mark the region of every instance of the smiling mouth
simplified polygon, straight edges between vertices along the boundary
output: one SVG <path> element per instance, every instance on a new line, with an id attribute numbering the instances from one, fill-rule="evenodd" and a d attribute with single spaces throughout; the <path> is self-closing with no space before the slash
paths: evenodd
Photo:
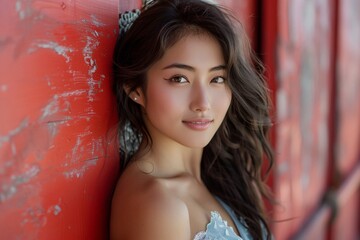
<path id="1" fill-rule="evenodd" d="M 188 127 L 194 130 L 205 130 L 215 121 L 213 120 L 197 120 L 193 121 L 183 121 L 184 124 Z"/>

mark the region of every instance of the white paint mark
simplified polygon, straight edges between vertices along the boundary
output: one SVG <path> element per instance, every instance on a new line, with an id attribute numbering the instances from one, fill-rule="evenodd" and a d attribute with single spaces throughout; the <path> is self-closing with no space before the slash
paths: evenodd
<path id="1" fill-rule="evenodd" d="M 50 116 L 58 112 L 59 110 L 59 99 L 58 95 L 54 95 L 53 99 L 42 109 L 42 114 L 40 118 L 40 120 L 42 120 L 49 116 Z"/>
<path id="2" fill-rule="evenodd" d="M 31 168 L 24 173 L 20 175 L 16 176 L 16 175 L 11 176 L 11 179 L 13 183 L 17 185 L 22 184 L 28 182 L 37 175 L 40 171 L 40 170 L 39 166 L 32 166 Z"/>
<path id="3" fill-rule="evenodd" d="M 59 205 L 55 205 L 50 207 L 49 207 L 47 211 L 49 213 L 51 213 L 55 215 L 55 216 L 59 215 L 62 210 L 62 209 Z"/>
<path id="4" fill-rule="evenodd" d="M 18 176 L 11 176 L 11 179 L 17 184 L 22 184 L 28 182 L 37 175 L 40 171 L 40 167 L 38 166 L 33 166 L 23 174 Z"/>
<path id="5" fill-rule="evenodd" d="M 67 116 L 62 119 L 47 121 L 46 120 L 47 127 L 51 136 L 54 137 L 57 135 L 58 131 L 58 125 L 67 124 L 68 122 L 68 121 L 72 120 L 72 118 L 68 116 Z M 49 147 L 50 150 L 50 147 L 54 147 L 54 145 L 53 145 Z"/>
<path id="6" fill-rule="evenodd" d="M 94 74 L 97 70 L 96 60 L 93 59 L 93 51 L 99 46 L 100 42 L 96 39 L 92 37 L 88 36 L 86 38 L 86 45 L 83 50 L 83 53 L 84 61 L 88 66 L 89 67 L 88 74 L 89 75 L 88 82 L 89 89 L 88 92 L 88 100 L 89 102 L 93 102 L 94 100 L 93 96 L 95 95 L 95 90 L 96 84 L 99 89 L 101 86 L 101 80 L 98 80 L 98 81 L 94 79 Z"/>
<path id="7" fill-rule="evenodd" d="M 96 17 L 97 16 L 93 14 L 89 17 L 91 17 L 91 20 L 93 24 L 97 27 L 102 27 L 107 25 L 103 23 Z"/>
<path id="8" fill-rule="evenodd" d="M 9 199 L 17 193 L 17 188 L 14 186 L 9 185 L 5 184 L 2 184 L 1 188 L 0 197 L 0 203 L 3 202 L 4 202 Z"/>
<path id="9" fill-rule="evenodd" d="M 22 213 L 23 219 L 21 223 L 21 225 L 30 224 L 38 228 L 43 227 L 47 224 L 46 210 L 39 204 L 34 205 L 36 206 L 32 206 L 27 209 Z"/>
<path id="10" fill-rule="evenodd" d="M 92 35 L 95 37 L 99 37 L 99 34 L 95 29 L 93 33 L 92 31 Z"/>
<path id="11" fill-rule="evenodd" d="M 8 132 L 8 134 L 4 136 L 0 136 L 0 147 L 1 147 L 3 143 L 9 142 L 11 138 L 19 133 L 24 129 L 27 127 L 28 127 L 29 123 L 28 119 L 26 119 L 22 121 L 18 127 Z"/>
<path id="12" fill-rule="evenodd" d="M 73 162 L 77 162 L 80 158 L 80 152 L 79 154 L 78 150 L 81 144 L 81 140 L 79 136 L 78 136 L 76 140 L 76 144 L 75 145 L 72 149 L 72 154 L 71 161 Z"/>
<path id="13" fill-rule="evenodd" d="M 84 90 L 73 90 L 75 91 L 66 92 L 61 94 L 60 97 L 66 97 L 75 96 L 79 96 L 86 93 L 88 91 Z"/>
<path id="14" fill-rule="evenodd" d="M 37 176 L 40 171 L 40 170 L 39 166 L 33 166 L 24 173 L 19 175 L 13 175 L 10 177 L 10 181 L 7 183 L 3 183 L 1 186 L 0 199 L 0 203 L 5 201 L 9 199 L 14 196 L 17 192 L 17 189 L 19 185 L 29 182 L 30 180 L 36 176 Z"/>
<path id="15" fill-rule="evenodd" d="M 24 10 L 22 10 L 22 2 L 18 0 L 15 5 L 15 9 L 19 16 L 19 19 L 22 20 L 25 18 L 25 14 L 26 15 Z"/>
<path id="16" fill-rule="evenodd" d="M 29 53 L 36 51 L 36 48 L 50 49 L 54 51 L 59 55 L 64 57 L 65 58 L 67 63 L 70 62 L 70 58 L 68 55 L 68 53 L 70 53 L 74 51 L 73 49 L 68 47 L 62 46 L 55 42 L 51 41 L 46 41 L 48 42 L 39 42 L 35 44 L 34 48 L 29 49 Z"/>
<path id="17" fill-rule="evenodd" d="M 103 140 L 101 139 L 94 139 L 92 142 L 92 149 L 91 153 L 94 157 L 94 155 L 99 153 L 99 151 L 103 150 Z"/>
<path id="18" fill-rule="evenodd" d="M 76 169 L 73 169 L 69 171 L 65 172 L 64 173 L 65 177 L 68 178 L 79 178 L 83 177 L 83 176 L 88 169 L 93 166 L 96 166 L 98 161 L 98 157 L 93 158 L 95 159 L 87 160 L 80 168 Z"/>

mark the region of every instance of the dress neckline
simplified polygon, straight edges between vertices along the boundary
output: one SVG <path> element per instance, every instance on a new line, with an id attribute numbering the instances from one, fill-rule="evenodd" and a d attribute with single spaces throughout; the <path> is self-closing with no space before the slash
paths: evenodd
<path id="1" fill-rule="evenodd" d="M 216 211 L 211 211 L 211 217 L 210 221 L 207 225 L 205 231 L 201 231 L 196 234 L 193 240 L 244 240 L 244 239 L 237 235 L 231 226 L 228 226 L 228 225 L 227 221 L 222 219 L 221 214 Z"/>

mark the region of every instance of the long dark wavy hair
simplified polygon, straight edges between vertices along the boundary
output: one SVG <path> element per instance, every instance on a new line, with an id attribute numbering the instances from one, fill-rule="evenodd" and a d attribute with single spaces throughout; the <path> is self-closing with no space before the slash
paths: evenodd
<path id="1" fill-rule="evenodd" d="M 268 172 L 273 164 L 273 153 L 267 137 L 269 129 L 272 124 L 269 114 L 270 102 L 266 83 L 262 76 L 263 68 L 252 52 L 247 37 L 234 17 L 226 10 L 213 4 L 197 0 L 159 0 L 153 2 L 147 9 L 143 11 L 126 33 L 119 36 L 114 54 L 114 89 L 117 98 L 119 119 L 119 136 L 122 156 L 121 161 L 121 173 L 126 168 L 141 141 L 145 142 L 147 146 L 151 146 L 151 138 L 147 130 L 143 119 L 140 105 L 133 102 L 124 90 L 126 88 L 132 91 L 140 87 L 146 93 L 146 74 L 149 68 L 164 55 L 165 51 L 183 37 L 196 31 L 204 32 L 215 38 L 221 46 L 228 73 L 228 85 L 232 93 L 232 100 L 225 119 L 211 141 L 204 149 L 201 164 L 201 177 L 206 186 L 212 194 L 218 196 L 232 208 L 238 216 L 244 219 L 250 233 L 254 239 L 263 239 L 264 231 L 267 239 L 272 239 L 263 209 L 262 197 L 269 198 L 269 193 L 262 177 L 262 167 L 264 158 L 268 161 Z"/>

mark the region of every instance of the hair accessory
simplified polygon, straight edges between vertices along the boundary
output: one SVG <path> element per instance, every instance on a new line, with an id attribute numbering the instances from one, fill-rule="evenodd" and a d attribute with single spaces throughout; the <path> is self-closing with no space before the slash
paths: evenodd
<path id="1" fill-rule="evenodd" d="M 135 10 L 123 12 L 120 16 L 119 23 L 120 31 L 120 35 L 123 35 L 131 26 L 136 19 L 137 19 L 141 12 L 139 9 L 133 9 Z"/>
<path id="2" fill-rule="evenodd" d="M 131 11 L 125 11 L 124 13 L 120 14 L 119 23 L 120 31 L 120 35 L 122 35 L 129 30 L 129 29 L 133 23 L 139 16 L 141 13 L 140 9 L 135 9 Z M 142 8 L 146 10 L 149 7 L 156 2 L 153 0 L 142 0 Z"/>

